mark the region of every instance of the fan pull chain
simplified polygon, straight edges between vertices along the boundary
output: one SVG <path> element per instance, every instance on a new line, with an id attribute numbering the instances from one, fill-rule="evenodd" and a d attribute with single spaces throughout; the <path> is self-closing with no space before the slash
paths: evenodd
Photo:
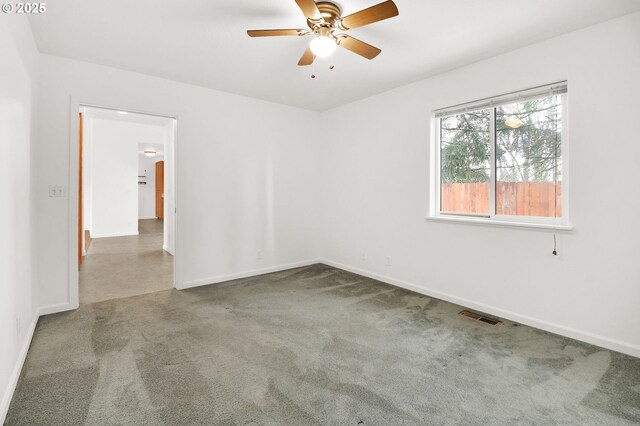
<path id="1" fill-rule="evenodd" d="M 314 61 L 312 64 L 312 73 L 310 77 L 313 79 L 317 78 L 316 77 L 315 70 L 315 61 L 316 57 L 314 55 Z M 335 69 L 335 65 L 330 65 L 329 68 L 329 70 L 333 70 Z"/>

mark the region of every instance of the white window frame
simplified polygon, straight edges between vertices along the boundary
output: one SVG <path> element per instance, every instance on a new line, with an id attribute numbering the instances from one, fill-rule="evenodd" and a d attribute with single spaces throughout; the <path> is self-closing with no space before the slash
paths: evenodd
<path id="1" fill-rule="evenodd" d="M 431 115 L 431 178 L 430 205 L 427 220 L 507 226 L 524 227 L 560 230 L 569 230 L 573 229 L 569 214 L 569 130 L 568 126 L 569 108 L 567 85 L 566 81 L 516 92 L 446 108 L 434 110 Z M 496 110 L 498 106 L 517 102 L 522 100 L 543 97 L 546 90 L 551 96 L 558 87 L 564 87 L 564 91 L 560 94 L 562 103 L 562 124 L 561 145 L 562 167 L 562 218 L 546 217 L 503 215 L 496 214 L 496 163 L 495 159 L 496 131 L 495 127 Z M 459 113 L 476 111 L 486 109 L 491 109 L 490 128 L 490 136 L 491 140 L 490 153 L 491 170 L 490 175 L 490 210 L 489 215 L 478 215 L 458 213 L 441 212 L 441 150 L 440 127 L 441 117 L 453 115 L 452 111 Z"/>

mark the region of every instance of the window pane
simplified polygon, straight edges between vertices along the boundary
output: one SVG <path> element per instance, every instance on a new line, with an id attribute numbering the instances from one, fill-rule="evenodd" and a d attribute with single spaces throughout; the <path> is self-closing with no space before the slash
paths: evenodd
<path id="1" fill-rule="evenodd" d="M 490 209 L 490 124 L 491 110 L 487 109 L 468 113 L 446 117 L 440 119 L 441 181 L 441 212 L 456 213 L 475 215 L 489 215 Z"/>
<path id="2" fill-rule="evenodd" d="M 503 106 L 496 109 L 496 215 L 507 215 L 549 217 L 562 217 L 562 180 L 561 176 L 562 162 L 561 152 L 562 118 L 561 95 L 542 98 Z"/>

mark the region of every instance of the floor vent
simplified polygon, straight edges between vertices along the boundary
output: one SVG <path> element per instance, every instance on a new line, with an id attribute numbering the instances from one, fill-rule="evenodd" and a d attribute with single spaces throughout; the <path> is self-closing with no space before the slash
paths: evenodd
<path id="1" fill-rule="evenodd" d="M 493 325 L 500 325 L 503 323 L 500 321 L 492 318 L 486 317 L 483 316 L 470 311 L 464 310 L 460 312 L 459 311 L 459 315 L 465 316 L 473 319 Z"/>

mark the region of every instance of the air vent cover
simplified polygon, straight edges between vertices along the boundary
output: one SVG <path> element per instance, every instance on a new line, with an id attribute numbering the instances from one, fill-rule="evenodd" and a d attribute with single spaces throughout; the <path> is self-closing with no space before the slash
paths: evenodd
<path id="1" fill-rule="evenodd" d="M 492 325 L 499 325 L 504 324 L 500 321 L 492 318 L 486 317 L 476 313 L 470 311 L 464 310 L 460 312 L 459 311 L 459 315 L 465 316 L 475 320 L 483 322 Z"/>

